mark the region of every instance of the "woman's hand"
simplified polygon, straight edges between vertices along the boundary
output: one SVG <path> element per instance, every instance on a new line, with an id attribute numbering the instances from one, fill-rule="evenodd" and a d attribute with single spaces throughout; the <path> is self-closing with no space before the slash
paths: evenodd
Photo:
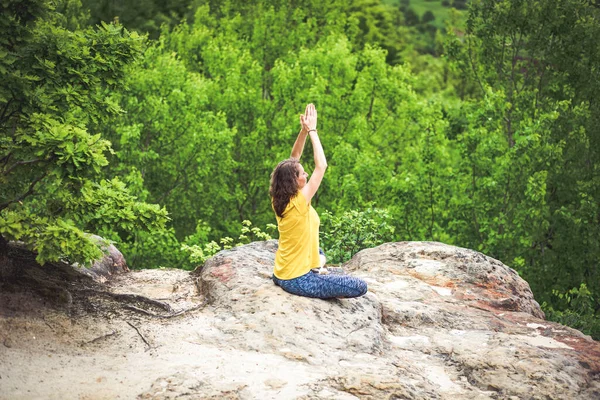
<path id="1" fill-rule="evenodd" d="M 316 130 L 317 124 L 317 112 L 313 104 L 311 103 L 306 106 L 305 113 L 306 114 L 300 115 L 300 121 L 302 126 L 302 130 L 308 132 L 312 130 Z"/>

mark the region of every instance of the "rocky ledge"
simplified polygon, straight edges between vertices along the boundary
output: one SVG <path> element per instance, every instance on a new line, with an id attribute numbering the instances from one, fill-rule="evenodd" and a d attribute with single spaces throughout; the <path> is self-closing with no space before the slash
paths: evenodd
<path id="1" fill-rule="evenodd" d="M 318 300 L 293 296 L 274 286 L 270 278 L 277 242 L 258 242 L 219 253 L 194 272 L 159 270 L 126 273 L 113 276 L 104 289 L 110 293 L 152 297 L 169 305 L 169 313 L 162 318 L 157 311 L 144 311 L 142 305 L 120 309 L 98 307 L 69 317 L 69 310 L 49 310 L 35 321 L 16 308 L 2 315 L 0 327 L 5 346 L 0 345 L 0 397 L 10 398 L 104 398 L 267 399 L 600 399 L 600 343 L 573 329 L 546 320 L 527 283 L 516 272 L 500 262 L 475 251 L 431 242 L 408 242 L 390 243 L 359 252 L 343 269 L 369 282 L 369 294 L 357 299 Z M 47 342 L 32 346 L 34 333 Z"/>

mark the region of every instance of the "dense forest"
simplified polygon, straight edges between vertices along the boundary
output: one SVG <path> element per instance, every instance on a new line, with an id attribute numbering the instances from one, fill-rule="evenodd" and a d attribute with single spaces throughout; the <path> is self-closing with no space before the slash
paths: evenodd
<path id="1" fill-rule="evenodd" d="M 191 269 L 222 248 L 277 236 L 268 191 L 270 173 L 279 160 L 287 158 L 299 128 L 298 116 L 309 101 L 319 110 L 319 132 L 330 165 L 314 204 L 322 217 L 322 241 L 331 261 L 344 262 L 360 249 L 388 241 L 433 240 L 478 250 L 511 266 L 528 282 L 549 317 L 600 338 L 600 131 L 600 4 L 593 0 L 385 0 L 229 0 L 128 0 L 123 2 L 78 0 L 7 0 L 2 3 L 0 46 L 0 250 L 7 240 L 21 240 L 37 253 L 39 263 L 57 260 L 85 263 L 101 255 L 94 233 L 116 243 L 134 268 L 174 267 Z M 310 148 L 302 162 L 310 171 Z"/>

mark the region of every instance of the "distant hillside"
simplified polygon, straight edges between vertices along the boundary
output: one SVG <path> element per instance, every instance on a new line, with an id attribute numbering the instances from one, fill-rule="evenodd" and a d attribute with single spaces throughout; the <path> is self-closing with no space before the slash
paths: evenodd
<path id="1" fill-rule="evenodd" d="M 466 11 L 469 0 L 382 0 L 383 3 L 399 7 L 406 7 L 412 9 L 422 21 L 424 15 L 429 11 L 432 13 L 435 19 L 430 23 L 440 29 L 444 28 L 445 21 L 449 18 L 449 10 L 454 7 L 460 12 Z"/>

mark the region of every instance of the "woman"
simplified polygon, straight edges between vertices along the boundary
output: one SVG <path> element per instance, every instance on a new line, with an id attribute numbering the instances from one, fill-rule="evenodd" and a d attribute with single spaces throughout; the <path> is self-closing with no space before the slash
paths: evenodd
<path id="1" fill-rule="evenodd" d="M 323 274 L 312 270 L 325 265 L 325 256 L 319 252 L 319 216 L 311 205 L 311 200 L 319 188 L 327 167 L 327 163 L 317 130 L 317 113 L 313 104 L 308 104 L 304 114 L 300 116 L 301 130 L 291 152 L 291 158 L 280 162 L 271 175 L 270 193 L 280 235 L 273 276 L 274 283 L 292 294 L 316 298 L 345 298 L 363 296 L 367 291 L 367 284 L 360 279 L 342 274 Z M 299 161 L 302 154 L 307 135 L 310 136 L 314 153 L 315 168 L 310 179 Z"/>

